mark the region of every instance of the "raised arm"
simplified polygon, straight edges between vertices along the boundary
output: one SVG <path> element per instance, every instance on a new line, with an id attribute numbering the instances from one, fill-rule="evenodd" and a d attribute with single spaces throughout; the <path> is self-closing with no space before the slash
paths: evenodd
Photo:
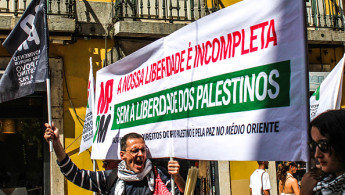
<path id="1" fill-rule="evenodd" d="M 45 129 L 44 138 L 49 144 L 49 139 L 53 139 L 53 147 L 57 158 L 58 164 L 63 175 L 70 181 L 76 185 L 85 189 L 92 191 L 97 192 L 101 194 L 107 193 L 108 190 L 107 179 L 112 171 L 105 172 L 103 171 L 91 171 L 80 169 L 76 166 L 65 152 L 59 139 L 59 129 L 54 126 L 53 122 L 51 127 L 49 124 L 45 123 L 46 131 Z"/>

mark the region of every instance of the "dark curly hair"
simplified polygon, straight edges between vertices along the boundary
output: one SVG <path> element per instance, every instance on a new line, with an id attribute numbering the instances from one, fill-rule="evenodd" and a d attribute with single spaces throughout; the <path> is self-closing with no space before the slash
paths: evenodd
<path id="1" fill-rule="evenodd" d="M 309 131 L 310 141 L 311 139 L 311 129 L 313 126 L 319 129 L 320 133 L 327 138 L 337 157 L 342 163 L 345 163 L 345 141 L 344 143 L 345 137 L 345 110 L 330 110 L 321 114 L 312 120 Z"/>

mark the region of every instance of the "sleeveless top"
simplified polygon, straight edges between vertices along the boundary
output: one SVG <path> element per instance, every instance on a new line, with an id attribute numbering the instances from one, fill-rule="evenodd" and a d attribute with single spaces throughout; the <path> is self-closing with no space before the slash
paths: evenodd
<path id="1" fill-rule="evenodd" d="M 293 178 L 293 175 L 289 173 L 287 173 L 286 181 L 288 178 Z M 295 193 L 283 193 L 282 191 L 281 195 L 295 195 Z M 285 187 L 284 185 L 283 189 L 284 191 L 284 187 Z"/>

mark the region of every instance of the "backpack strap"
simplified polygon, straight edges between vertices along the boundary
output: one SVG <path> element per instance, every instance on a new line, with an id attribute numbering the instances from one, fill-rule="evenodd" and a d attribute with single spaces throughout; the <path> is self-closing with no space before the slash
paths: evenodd
<path id="1" fill-rule="evenodd" d="M 263 184 L 263 174 L 266 172 L 264 171 L 261 176 L 261 183 L 262 185 L 261 190 L 261 194 L 264 195 Z"/>

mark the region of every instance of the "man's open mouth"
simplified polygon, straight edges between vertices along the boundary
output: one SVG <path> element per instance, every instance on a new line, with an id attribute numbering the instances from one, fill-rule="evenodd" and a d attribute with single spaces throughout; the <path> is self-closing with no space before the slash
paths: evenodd
<path id="1" fill-rule="evenodd" d="M 134 162 L 136 166 L 140 168 L 144 166 L 144 162 L 141 160 L 137 160 Z"/>

